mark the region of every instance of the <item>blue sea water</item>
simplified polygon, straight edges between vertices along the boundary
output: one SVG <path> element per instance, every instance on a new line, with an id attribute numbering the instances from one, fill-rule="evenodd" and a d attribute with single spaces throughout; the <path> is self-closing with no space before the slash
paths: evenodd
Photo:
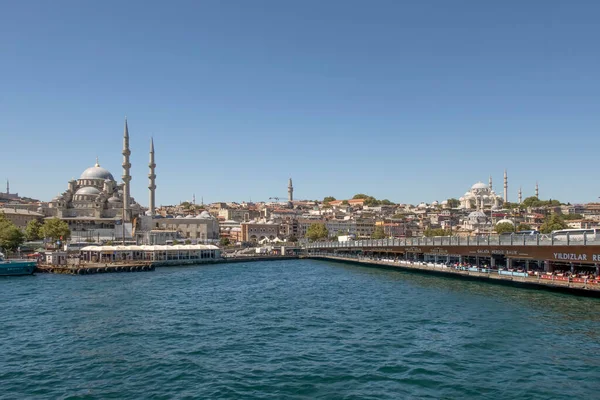
<path id="1" fill-rule="evenodd" d="M 40 274 L 28 277 L 0 278 L 0 399 L 316 399 L 464 399 L 529 399 L 600 398 L 600 300 L 430 276 L 313 260 L 293 260 L 159 269 L 153 272 L 68 276 Z"/>

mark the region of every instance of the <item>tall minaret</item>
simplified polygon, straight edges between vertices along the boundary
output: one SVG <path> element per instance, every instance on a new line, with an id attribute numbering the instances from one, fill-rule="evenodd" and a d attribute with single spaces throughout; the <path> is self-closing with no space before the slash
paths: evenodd
<path id="1" fill-rule="evenodd" d="M 293 190 L 292 179 L 290 176 L 288 186 L 288 202 L 291 203 L 293 202 Z"/>
<path id="2" fill-rule="evenodd" d="M 123 172 L 122 179 L 124 183 L 123 196 L 124 205 L 123 209 L 124 215 L 124 221 L 129 222 L 131 221 L 130 196 L 130 180 L 131 182 L 130 170 L 131 166 L 129 157 L 131 154 L 129 147 L 129 135 L 128 131 L 127 118 L 125 118 L 125 122 L 123 142 L 123 149 L 122 153 L 123 157 L 123 164 L 122 162 Z"/>
<path id="3" fill-rule="evenodd" d="M 489 190 L 492 191 L 493 189 L 492 181 L 492 177 L 490 174 L 489 179 Z"/>
<path id="4" fill-rule="evenodd" d="M 538 183 L 536 180 L 535 193 L 536 198 L 540 199 L 539 198 L 539 188 Z"/>
<path id="5" fill-rule="evenodd" d="M 522 189 L 520 186 L 518 193 L 518 203 L 521 204 L 522 202 Z"/>
<path id="6" fill-rule="evenodd" d="M 6 186 L 6 193 L 7 195 L 10 194 L 9 185 L 9 181 L 7 177 Z"/>
<path id="7" fill-rule="evenodd" d="M 156 186 L 155 181 L 156 177 L 155 170 L 156 165 L 155 162 L 155 153 L 154 149 L 153 138 L 151 138 L 151 143 L 149 157 L 149 176 L 148 174 L 149 182 L 149 187 L 148 185 L 149 193 L 149 208 L 150 214 L 153 218 L 155 215 L 155 192 Z"/>
<path id="8" fill-rule="evenodd" d="M 507 175 L 507 171 L 505 168 L 504 175 L 504 202 L 508 202 L 508 182 Z"/>

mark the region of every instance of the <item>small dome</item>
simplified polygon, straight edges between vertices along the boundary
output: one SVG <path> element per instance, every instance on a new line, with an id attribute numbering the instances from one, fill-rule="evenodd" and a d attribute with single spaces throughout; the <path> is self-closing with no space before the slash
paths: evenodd
<path id="1" fill-rule="evenodd" d="M 468 216 L 468 218 L 472 219 L 475 218 L 484 218 L 487 216 L 481 211 L 472 211 Z"/>
<path id="2" fill-rule="evenodd" d="M 120 199 L 118 197 L 114 196 L 112 198 L 111 196 L 108 200 L 109 203 L 119 203 L 120 201 Z"/>
<path id="3" fill-rule="evenodd" d="M 485 184 L 481 182 L 479 182 L 475 184 L 470 188 L 473 189 L 486 189 L 488 186 Z"/>
<path id="4" fill-rule="evenodd" d="M 439 205 L 439 203 L 437 200 L 433 202 L 432 205 L 435 206 Z"/>
<path id="5" fill-rule="evenodd" d="M 441 205 L 446 205 L 449 203 L 447 202 L 449 201 L 445 200 L 441 202 Z"/>
<path id="6" fill-rule="evenodd" d="M 515 225 L 513 221 L 509 219 L 503 219 L 499 220 L 496 224 L 497 225 L 503 223 L 508 223 L 512 225 L 513 226 Z"/>
<path id="7" fill-rule="evenodd" d="M 93 187 L 82 187 L 76 191 L 75 195 L 98 195 L 101 193 L 97 188 Z"/>
<path id="8" fill-rule="evenodd" d="M 206 211 L 204 211 L 199 214 L 198 218 L 203 219 L 212 219 L 212 218 L 211 214 Z"/>

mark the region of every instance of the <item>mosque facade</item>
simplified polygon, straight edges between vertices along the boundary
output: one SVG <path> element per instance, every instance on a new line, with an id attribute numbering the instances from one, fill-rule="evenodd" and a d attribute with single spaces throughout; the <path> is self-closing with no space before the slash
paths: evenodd
<path id="1" fill-rule="evenodd" d="M 459 198 L 460 203 L 459 207 L 463 209 L 484 210 L 486 209 L 491 210 L 495 210 L 500 209 L 505 200 L 493 190 L 492 179 L 490 176 L 488 185 L 481 182 L 475 183 L 463 196 Z M 506 184 L 506 174 L 505 176 L 505 186 Z"/>
<path id="2" fill-rule="evenodd" d="M 130 154 L 128 125 L 126 119 L 125 124 L 123 143 L 123 171 L 122 182 L 117 182 L 111 172 L 101 166 L 97 158 L 95 165 L 84 170 L 80 177 L 69 181 L 66 190 L 41 207 L 38 211 L 48 218 L 55 217 L 62 219 L 68 223 L 73 236 L 86 237 L 93 239 L 105 240 L 114 238 L 116 226 L 122 223 L 132 223 L 143 211 L 142 207 L 130 194 L 130 185 L 131 179 L 129 158 Z"/>

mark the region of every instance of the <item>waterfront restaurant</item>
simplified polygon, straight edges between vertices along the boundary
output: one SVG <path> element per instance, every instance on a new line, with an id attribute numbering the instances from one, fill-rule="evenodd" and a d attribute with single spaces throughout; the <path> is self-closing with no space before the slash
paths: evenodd
<path id="1" fill-rule="evenodd" d="M 87 246 L 81 249 L 80 253 L 82 261 L 93 262 L 105 262 L 142 261 L 159 262 L 171 261 L 175 262 L 185 260 L 202 262 L 220 259 L 220 252 L 219 247 L 212 245 L 131 245 L 129 246 Z"/>

